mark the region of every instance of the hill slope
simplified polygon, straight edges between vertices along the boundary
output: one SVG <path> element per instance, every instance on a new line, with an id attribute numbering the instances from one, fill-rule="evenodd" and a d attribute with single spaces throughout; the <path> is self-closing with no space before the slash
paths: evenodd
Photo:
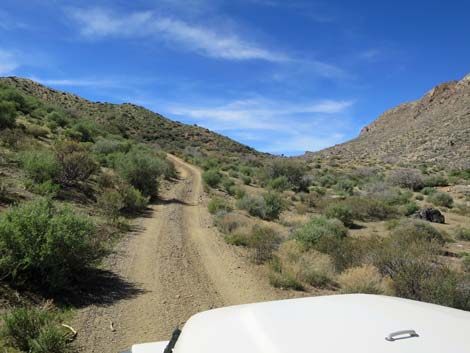
<path id="1" fill-rule="evenodd" d="M 400 105 L 383 113 L 380 117 L 368 126 L 364 127 L 357 138 L 345 143 L 314 153 L 309 152 L 304 156 L 308 158 L 315 157 L 337 157 L 350 160 L 379 161 L 394 163 L 429 163 L 452 167 L 463 167 L 470 168 L 469 162 L 470 158 L 470 74 L 461 80 L 441 84 L 428 92 L 419 100 Z"/>
<path id="2" fill-rule="evenodd" d="M 30 95 L 68 112 L 78 117 L 91 119 L 102 125 L 110 132 L 123 135 L 125 137 L 156 144 L 167 151 L 172 152 L 179 152 L 188 148 L 197 148 L 204 152 L 210 153 L 221 153 L 225 155 L 258 154 L 254 149 L 204 128 L 193 126 L 170 120 L 161 115 L 136 105 L 130 104 L 113 104 L 89 101 L 72 94 L 52 89 L 28 79 L 13 77 L 0 78 L 0 84 L 12 86 L 24 93 Z"/>

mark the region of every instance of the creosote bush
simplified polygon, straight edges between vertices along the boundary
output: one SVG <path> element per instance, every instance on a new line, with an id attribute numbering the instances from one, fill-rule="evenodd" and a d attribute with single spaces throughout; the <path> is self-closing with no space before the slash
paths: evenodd
<path id="1" fill-rule="evenodd" d="M 30 150 L 24 152 L 19 155 L 20 162 L 22 167 L 26 173 L 29 178 L 38 183 L 42 183 L 47 181 L 56 179 L 58 177 L 60 170 L 60 165 L 52 151 L 44 150 Z"/>
<path id="2" fill-rule="evenodd" d="M 280 237 L 273 229 L 269 227 L 262 226 L 260 227 L 256 227 L 251 235 L 248 239 L 248 246 L 254 249 L 254 261 L 259 264 L 263 263 L 272 258 L 272 254 L 275 249 L 280 241 Z"/>
<path id="3" fill-rule="evenodd" d="M 339 219 L 345 226 L 350 227 L 354 224 L 354 219 L 355 217 L 353 209 L 349 205 L 338 203 L 332 203 L 327 206 L 324 213 L 327 218 L 334 219 Z"/>
<path id="4" fill-rule="evenodd" d="M 241 198 L 237 203 L 238 208 L 246 210 L 250 215 L 258 217 L 262 219 L 269 220 L 273 220 L 279 218 L 280 213 L 284 210 L 285 206 L 283 201 L 279 194 L 273 193 L 267 193 L 260 196 L 256 196 L 246 195 Z"/>
<path id="5" fill-rule="evenodd" d="M 96 225 L 87 217 L 81 215 L 71 208 L 59 207 L 47 199 L 39 199 L 35 201 L 23 203 L 0 215 L 0 276 L 17 284 L 34 284 L 53 292 L 62 290 L 73 284 L 83 273 L 86 268 L 95 264 L 103 254 L 102 247 L 96 240 Z"/>
<path id="6" fill-rule="evenodd" d="M 85 146 L 73 141 L 62 141 L 56 145 L 55 151 L 56 155 L 56 158 L 60 168 L 58 177 L 56 179 L 61 185 L 68 186 L 74 186 L 81 182 L 85 181 L 94 173 L 98 170 L 98 164 Z"/>

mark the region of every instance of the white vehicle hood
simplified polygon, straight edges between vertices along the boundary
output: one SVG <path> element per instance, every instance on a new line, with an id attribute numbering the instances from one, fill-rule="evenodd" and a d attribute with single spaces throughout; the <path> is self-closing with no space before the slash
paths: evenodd
<path id="1" fill-rule="evenodd" d="M 185 325 L 173 351 L 175 353 L 313 353 L 445 353 L 470 353 L 470 312 L 398 298 L 372 295 L 335 295 L 330 296 L 296 299 L 228 307 L 209 311 L 194 315 Z M 389 334 L 401 330 L 415 330 L 419 337 L 411 337 L 391 342 L 385 339 Z M 152 350 L 133 350 L 132 353 L 160 353 L 164 351 L 159 346 Z"/>

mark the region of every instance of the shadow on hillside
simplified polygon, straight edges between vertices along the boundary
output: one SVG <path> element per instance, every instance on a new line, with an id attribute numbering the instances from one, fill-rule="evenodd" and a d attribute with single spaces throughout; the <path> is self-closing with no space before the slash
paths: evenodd
<path id="1" fill-rule="evenodd" d="M 172 198 L 168 199 L 160 199 L 155 201 L 155 204 L 158 205 L 162 205 L 177 204 L 189 206 L 192 206 L 192 204 L 186 202 L 175 198 Z"/>
<path id="2" fill-rule="evenodd" d="M 80 308 L 92 305 L 109 305 L 121 300 L 131 299 L 146 292 L 139 288 L 134 284 L 123 279 L 114 273 L 109 271 L 97 269 L 92 269 L 83 275 L 84 278 L 76 289 L 55 299 L 58 302 L 65 305 Z"/>

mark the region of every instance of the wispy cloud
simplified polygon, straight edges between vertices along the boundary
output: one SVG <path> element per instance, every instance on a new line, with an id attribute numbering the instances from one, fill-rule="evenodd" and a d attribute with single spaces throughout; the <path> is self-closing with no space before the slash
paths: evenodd
<path id="1" fill-rule="evenodd" d="M 18 59 L 16 55 L 12 52 L 6 50 L 0 49 L 0 75 L 4 75 L 12 73 L 16 69 L 20 66 L 20 64 Z"/>
<path id="2" fill-rule="evenodd" d="M 202 106 L 175 105 L 155 107 L 171 117 L 200 125 L 225 134 L 267 152 L 297 154 L 310 150 L 316 150 L 330 146 L 343 141 L 345 137 L 345 131 L 349 132 L 351 120 L 348 111 L 354 102 L 350 100 L 321 100 L 309 102 L 289 102 L 255 97 L 257 98 L 237 100 L 223 104 L 217 104 Z"/>
<path id="3" fill-rule="evenodd" d="M 163 40 L 168 43 L 209 57 L 233 60 L 261 60 L 275 62 L 281 62 L 290 60 L 288 56 L 243 39 L 235 33 L 222 34 L 217 30 L 191 24 L 178 19 L 158 15 L 151 11 L 134 12 L 129 14 L 122 14 L 103 8 L 74 8 L 67 11 L 70 17 L 76 21 L 81 27 L 81 35 L 90 38 L 115 37 L 152 37 L 157 40 Z"/>
<path id="4" fill-rule="evenodd" d="M 123 84 L 123 81 L 108 79 L 77 79 L 73 78 L 57 79 L 45 79 L 33 76 L 28 78 L 32 80 L 46 85 L 56 86 L 67 87 L 113 87 Z"/>

